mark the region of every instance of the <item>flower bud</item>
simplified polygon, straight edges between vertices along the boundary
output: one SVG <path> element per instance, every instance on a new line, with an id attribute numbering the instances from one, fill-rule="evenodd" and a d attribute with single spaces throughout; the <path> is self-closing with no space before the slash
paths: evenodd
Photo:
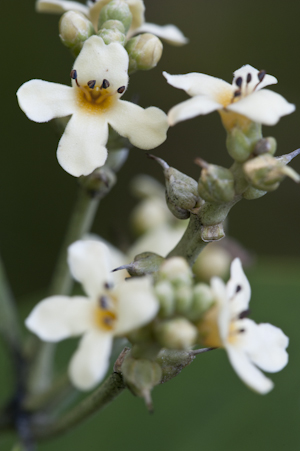
<path id="1" fill-rule="evenodd" d="M 132 16 L 129 7 L 126 1 L 120 0 L 113 0 L 101 9 L 98 22 L 98 29 L 101 29 L 105 22 L 112 20 L 119 21 L 123 24 L 125 31 L 126 35 L 131 25 L 132 20 Z"/>
<path id="2" fill-rule="evenodd" d="M 162 376 L 161 383 L 167 382 L 178 375 L 182 370 L 184 368 L 190 364 L 197 357 L 192 352 L 188 351 L 172 350 L 166 349 L 162 349 L 159 353 L 157 357 L 156 361 L 160 366 L 162 370 Z"/>
<path id="3" fill-rule="evenodd" d="M 300 182 L 300 176 L 292 168 L 285 166 L 283 162 L 279 161 L 275 158 L 268 154 L 264 154 L 250 160 L 244 164 L 243 169 L 246 177 L 253 187 L 259 189 L 259 190 L 270 191 L 277 189 L 281 181 L 287 176 L 288 176 L 298 183 Z"/>
<path id="4" fill-rule="evenodd" d="M 217 276 L 223 279 L 229 272 L 230 265 L 231 261 L 231 256 L 229 252 L 225 249 L 216 243 L 215 244 L 211 243 L 210 245 L 205 247 L 198 257 L 193 267 L 193 271 L 197 278 L 202 280 L 208 283 L 212 277 Z"/>
<path id="5" fill-rule="evenodd" d="M 150 274 L 157 272 L 160 267 L 162 263 L 165 259 L 157 254 L 150 252 L 146 252 L 139 254 L 135 257 L 133 262 L 129 264 L 120 266 L 112 271 L 116 271 L 126 269 L 129 274 L 133 277 L 138 277 Z"/>
<path id="6" fill-rule="evenodd" d="M 109 20 L 105 22 L 104 23 L 98 33 L 98 37 L 99 35 L 107 45 L 113 42 L 117 42 L 124 46 L 125 45 L 126 37 L 125 29 L 123 23 L 118 20 Z"/>
<path id="7" fill-rule="evenodd" d="M 73 11 L 69 11 L 63 14 L 59 22 L 59 35 L 62 42 L 66 47 L 70 49 L 75 57 L 79 54 L 85 41 L 91 36 L 95 33 L 92 23 L 81 13 Z"/>
<path id="8" fill-rule="evenodd" d="M 226 146 L 229 154 L 235 161 L 239 162 L 243 162 L 247 160 L 252 152 L 252 144 L 248 137 L 238 128 L 234 128 L 229 132 L 227 133 Z"/>
<path id="9" fill-rule="evenodd" d="M 198 158 L 196 161 L 202 168 L 201 174 L 198 185 L 198 190 L 200 197 L 209 202 L 213 202 L 220 203 L 230 202 L 234 198 L 235 194 L 234 183 L 234 176 L 230 170 L 216 165 L 208 164 L 201 159 Z"/>
<path id="10" fill-rule="evenodd" d="M 211 225 L 206 225 L 201 227 L 201 239 L 205 242 L 219 241 L 225 237 L 225 234 L 223 222 L 220 223 Z"/>
<path id="11" fill-rule="evenodd" d="M 166 194 L 167 204 L 170 210 L 174 215 L 176 217 L 180 219 L 187 219 L 190 215 L 190 210 L 191 210 L 199 206 L 200 199 L 198 193 L 198 186 L 196 181 L 190 177 L 171 167 L 163 160 L 152 155 L 148 156 L 163 166 L 166 186 Z"/>
<path id="12" fill-rule="evenodd" d="M 138 234 L 142 234 L 162 224 L 165 224 L 169 218 L 170 213 L 163 199 L 156 197 L 146 199 L 137 205 L 131 213 L 130 222 L 133 227 L 134 231 Z"/>
<path id="13" fill-rule="evenodd" d="M 275 138 L 271 137 L 266 137 L 268 138 L 263 138 L 257 141 L 255 145 L 253 150 L 253 154 L 257 156 L 262 154 L 267 153 L 271 155 L 274 155 L 276 151 L 277 145 Z"/>
<path id="14" fill-rule="evenodd" d="M 192 321 L 197 321 L 212 305 L 214 301 L 214 297 L 211 288 L 207 285 L 203 283 L 199 283 L 194 286 L 193 295 L 193 300 L 191 308 L 188 314 L 188 318 Z"/>
<path id="15" fill-rule="evenodd" d="M 267 191 L 259 190 L 251 186 L 250 185 L 242 195 L 246 200 L 252 200 L 257 199 L 264 196 L 266 193 L 267 195 Z"/>
<path id="16" fill-rule="evenodd" d="M 79 182 L 84 189 L 89 193 L 91 197 L 96 197 L 101 199 L 107 195 L 115 184 L 116 182 L 116 176 L 113 171 L 111 171 L 109 167 L 104 166 L 97 169 L 87 176 L 82 176 L 79 178 Z"/>
<path id="17" fill-rule="evenodd" d="M 159 279 L 166 279 L 170 281 L 175 285 L 185 284 L 190 285 L 192 281 L 192 273 L 185 259 L 181 257 L 173 257 L 164 261 L 160 268 L 159 273 Z"/>
<path id="18" fill-rule="evenodd" d="M 160 304 L 160 308 L 159 315 L 162 317 L 167 317 L 172 316 L 175 310 L 175 298 L 174 289 L 172 285 L 169 281 L 165 280 L 160 280 L 155 286 L 155 294 L 158 299 Z"/>
<path id="19" fill-rule="evenodd" d="M 137 70 L 149 70 L 155 67 L 159 61 L 161 57 L 163 49 L 163 46 L 159 38 L 149 33 L 144 33 L 130 39 L 127 43 L 125 47 L 128 53 L 129 57 L 129 74 Z"/>
<path id="20" fill-rule="evenodd" d="M 130 356 L 126 356 L 121 368 L 122 375 L 125 383 L 132 392 L 134 394 L 144 399 L 149 410 L 152 411 L 152 407 L 151 392 L 154 386 L 158 385 L 161 381 L 162 375 L 162 370 L 159 364 L 155 362 L 149 360 L 143 359 L 135 359 Z"/>
<path id="21" fill-rule="evenodd" d="M 166 320 L 156 325 L 154 331 L 156 338 L 162 347 L 170 349 L 175 349 L 182 350 L 187 349 L 193 346 L 196 342 L 198 334 L 197 328 L 189 321 L 185 318 L 176 318 L 174 319 Z"/>
<path id="22" fill-rule="evenodd" d="M 185 285 L 181 285 L 176 289 L 175 294 L 175 302 L 176 312 L 180 314 L 185 314 L 190 308 L 192 304 L 193 298 L 193 292 L 192 287 Z"/>

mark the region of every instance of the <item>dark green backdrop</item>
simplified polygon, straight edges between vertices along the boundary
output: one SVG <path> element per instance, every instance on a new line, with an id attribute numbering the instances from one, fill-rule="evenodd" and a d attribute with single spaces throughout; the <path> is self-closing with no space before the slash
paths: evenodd
<path id="1" fill-rule="evenodd" d="M 97 417 L 70 437 L 44 446 L 42 450 L 131 450 L 165 449 L 182 450 L 207 449 L 211 451 L 228 450 L 298 450 L 300 445 L 297 430 L 300 412 L 299 379 L 299 250 L 299 225 L 300 187 L 287 179 L 278 190 L 257 201 L 243 201 L 230 214 L 230 233 L 256 254 L 270 257 L 252 270 L 253 290 L 253 318 L 259 321 L 269 321 L 281 327 L 291 338 L 291 364 L 281 373 L 274 376 L 276 390 L 265 398 L 254 395 L 240 383 L 230 367 L 222 351 L 203 356 L 179 378 L 157 389 L 154 395 L 156 413 L 150 418 L 141 402 L 126 393 L 102 416 Z M 15 93 L 21 84 L 33 77 L 68 84 L 72 58 L 59 41 L 57 29 L 58 17 L 35 14 L 33 0 L 9 0 L 1 3 L 1 109 L 0 248 L 13 289 L 20 301 L 30 292 L 42 290 L 49 281 L 55 259 L 76 195 L 76 179 L 64 172 L 57 163 L 55 153 L 59 137 L 50 124 L 39 124 L 29 121 L 17 105 Z M 126 99 L 138 94 L 141 106 L 155 105 L 166 111 L 175 104 L 187 98 L 186 94 L 169 86 L 160 73 L 165 70 L 171 73 L 202 72 L 231 81 L 233 71 L 247 63 L 276 76 L 280 83 L 272 88 L 300 107 L 299 60 L 300 47 L 299 26 L 300 3 L 277 0 L 255 0 L 248 2 L 233 0 L 145 0 L 147 21 L 161 24 L 174 23 L 190 38 L 190 44 L 180 48 L 164 45 L 163 57 L 157 68 L 147 73 L 138 73 L 132 76 Z M 154 152 L 177 168 L 196 178 L 199 170 L 192 162 L 198 155 L 213 163 L 229 166 L 231 161 L 224 147 L 225 136 L 218 113 L 181 123 L 169 130 L 168 140 Z M 93 228 L 95 232 L 110 239 L 126 242 L 129 238 L 125 225 L 128 214 L 134 202 L 127 188 L 128 181 L 138 172 L 144 172 L 162 179 L 160 169 L 140 150 L 134 148 L 120 175 L 118 184 L 102 203 Z M 292 115 L 283 118 L 276 127 L 264 128 L 265 136 L 274 135 L 278 142 L 278 154 L 290 152 L 300 146 L 300 113 L 297 109 Z M 0 369 L 1 378 L 9 377 L 4 363 Z M 300 172 L 300 157 L 291 165 Z M 0 442 L 1 449 L 8 450 L 8 442 Z M 28 310 L 29 304 L 23 301 L 24 308 Z"/>

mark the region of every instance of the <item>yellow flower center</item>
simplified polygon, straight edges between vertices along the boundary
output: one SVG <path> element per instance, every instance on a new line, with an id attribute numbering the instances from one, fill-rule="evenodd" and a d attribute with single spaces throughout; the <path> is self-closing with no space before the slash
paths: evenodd
<path id="1" fill-rule="evenodd" d="M 198 327 L 204 346 L 209 347 L 223 347 L 219 332 L 218 321 L 217 323 L 218 313 L 218 308 L 216 305 L 209 309 L 200 323 Z"/>
<path id="2" fill-rule="evenodd" d="M 77 72 L 74 68 L 71 72 L 71 78 L 75 81 L 76 85 L 74 87 L 76 94 L 76 98 L 79 108 L 89 114 L 99 114 L 104 113 L 114 105 L 119 98 L 118 94 L 121 94 L 125 91 L 126 87 L 124 86 L 119 87 L 116 91 L 112 91 L 110 85 L 109 81 L 106 79 L 101 80 L 101 85 L 95 80 L 90 80 L 84 85 L 79 84 L 77 77 Z"/>
<path id="3" fill-rule="evenodd" d="M 116 308 L 116 300 L 113 296 L 109 295 L 101 295 L 98 301 L 98 304 L 95 310 L 95 319 L 96 325 L 100 328 L 105 331 L 110 331 L 114 329 L 114 324 L 117 319 Z"/>

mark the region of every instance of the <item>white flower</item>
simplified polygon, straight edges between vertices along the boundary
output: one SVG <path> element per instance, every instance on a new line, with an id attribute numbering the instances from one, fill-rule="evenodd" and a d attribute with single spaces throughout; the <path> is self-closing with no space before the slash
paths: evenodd
<path id="1" fill-rule="evenodd" d="M 177 105 L 171 109 L 168 116 L 170 125 L 173 125 L 181 121 L 218 110 L 222 117 L 223 123 L 226 119 L 225 114 L 234 113 L 244 116 L 257 123 L 268 125 L 275 125 L 281 117 L 291 113 L 295 110 L 295 106 L 289 103 L 280 95 L 267 89 L 261 90 L 266 86 L 277 83 L 277 79 L 271 75 L 267 75 L 265 71 L 259 71 L 248 64 L 235 71 L 232 85 L 220 79 L 201 73 L 191 73 L 183 75 L 171 75 L 166 72 L 163 73 L 169 84 L 177 88 L 185 90 L 192 98 Z"/>
<path id="2" fill-rule="evenodd" d="M 189 41 L 175 25 L 169 25 L 161 26 L 154 24 L 145 22 L 144 11 L 145 13 L 145 8 L 143 0 L 125 0 L 128 5 L 132 15 L 132 23 L 127 36 L 128 39 L 136 34 L 147 32 L 151 33 L 161 38 L 174 45 L 181 45 L 185 44 Z M 45 13 L 56 13 L 60 14 L 72 10 L 78 11 L 86 15 L 92 22 L 96 31 L 98 27 L 98 20 L 101 9 L 112 0 L 87 0 L 87 6 L 75 1 L 65 0 L 37 0 L 36 5 L 37 11 Z"/>
<path id="3" fill-rule="evenodd" d="M 57 156 L 59 163 L 66 171 L 75 176 L 86 175 L 105 163 L 107 157 L 108 123 L 121 135 L 128 138 L 133 145 L 146 150 L 151 149 L 161 144 L 166 138 L 166 133 L 168 126 L 165 113 L 156 107 L 144 109 L 130 102 L 119 100 L 128 85 L 128 55 L 125 49 L 117 43 L 106 45 L 100 37 L 93 36 L 85 42 L 81 52 L 75 61 L 71 74 L 72 80 L 72 87 L 40 80 L 32 80 L 22 85 L 18 90 L 17 95 L 20 107 L 31 120 L 38 122 L 46 122 L 56 117 L 72 116 L 58 145 Z"/>
<path id="4" fill-rule="evenodd" d="M 114 336 L 122 336 L 152 320 L 158 311 L 158 302 L 154 296 L 149 278 L 145 277 L 124 281 L 114 287 L 112 281 L 111 266 L 109 262 L 108 248 L 99 241 L 86 240 L 73 243 L 69 248 L 68 261 L 73 277 L 82 284 L 88 297 L 80 296 L 70 297 L 58 295 L 44 299 L 36 306 L 26 320 L 26 326 L 43 340 L 55 342 L 74 336 L 83 335 L 78 348 L 71 360 L 69 367 L 69 373 L 72 383 L 81 390 L 89 390 L 102 380 L 108 368 L 110 355 Z"/>
<path id="5" fill-rule="evenodd" d="M 239 259 L 235 259 L 231 265 L 231 277 L 226 286 L 221 279 L 216 277 L 211 280 L 211 285 L 217 304 L 208 311 L 200 328 L 201 333 L 205 332 L 204 341 L 205 345 L 215 347 L 224 347 L 227 352 L 230 362 L 240 378 L 252 389 L 262 394 L 269 392 L 273 387 L 273 382 L 264 375 L 258 368 L 268 372 L 277 372 L 284 368 L 289 360 L 286 350 L 289 340 L 280 329 L 270 324 L 257 324 L 246 317 L 249 312 L 249 304 L 251 292 L 249 283 L 244 273 Z"/>

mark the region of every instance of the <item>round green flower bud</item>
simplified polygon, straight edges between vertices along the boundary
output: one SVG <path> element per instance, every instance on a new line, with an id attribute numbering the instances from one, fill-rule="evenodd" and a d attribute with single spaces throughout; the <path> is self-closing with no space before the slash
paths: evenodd
<path id="1" fill-rule="evenodd" d="M 244 164 L 243 169 L 246 177 L 253 187 L 260 190 L 267 191 L 272 191 L 278 188 L 281 181 L 287 176 L 291 177 L 295 182 L 299 183 L 300 177 L 292 168 L 286 166 L 280 161 L 268 154 L 264 154 L 250 160 Z"/>
<path id="2" fill-rule="evenodd" d="M 156 325 L 154 332 L 156 338 L 162 347 L 170 349 L 175 349 L 182 350 L 187 349 L 193 346 L 196 342 L 198 335 L 198 331 L 196 327 L 189 321 L 185 318 L 176 318 L 174 319 L 166 320 Z"/>
<path id="3" fill-rule="evenodd" d="M 116 42 L 124 46 L 125 44 L 126 38 L 125 34 L 121 32 L 118 28 L 112 29 L 106 29 L 105 27 L 100 30 L 99 29 L 98 36 L 102 38 L 105 44 L 108 45 L 111 43 Z"/>
<path id="4" fill-rule="evenodd" d="M 125 359 L 121 367 L 122 375 L 125 383 L 132 392 L 133 393 L 138 396 L 144 398 L 144 399 L 149 410 L 152 410 L 151 390 L 157 385 L 161 382 L 162 376 L 162 370 L 159 364 L 153 361 L 148 360 L 144 359 L 135 359 L 128 355 Z"/>
<path id="5" fill-rule="evenodd" d="M 213 202 L 220 203 L 229 202 L 233 199 L 235 195 L 234 182 L 234 176 L 230 170 L 216 165 L 207 164 L 202 170 L 198 185 L 198 190 L 200 197 L 209 202 Z"/>
<path id="6" fill-rule="evenodd" d="M 134 37 L 130 39 L 127 43 L 125 47 L 128 53 L 129 57 L 129 74 L 137 70 L 149 70 L 155 67 L 159 61 L 162 55 L 163 46 L 159 38 L 149 33 L 145 33 Z"/>
<path id="7" fill-rule="evenodd" d="M 193 267 L 193 271 L 197 278 L 208 283 L 212 277 L 217 276 L 221 278 L 225 278 L 228 275 L 231 261 L 231 256 L 229 252 L 217 243 L 210 243 L 210 245 L 205 247 L 198 257 Z"/>
<path id="8" fill-rule="evenodd" d="M 204 313 L 212 306 L 214 301 L 214 297 L 211 288 L 207 285 L 203 283 L 199 283 L 194 286 L 193 295 L 193 300 L 191 308 L 188 313 L 188 318 L 193 321 L 197 321 L 202 315 Z"/>
<path id="9" fill-rule="evenodd" d="M 173 257 L 166 260 L 161 266 L 158 275 L 160 279 L 166 279 L 174 284 L 174 286 L 178 286 L 184 284 L 190 285 L 192 282 L 192 272 L 187 263 L 185 259 L 181 257 Z"/>
<path id="10" fill-rule="evenodd" d="M 185 285 L 180 285 L 175 291 L 175 304 L 176 312 L 180 314 L 185 314 L 191 307 L 193 300 L 193 292 L 192 287 Z"/>
<path id="11" fill-rule="evenodd" d="M 78 12 L 73 11 L 69 11 L 63 14 L 59 22 L 59 35 L 62 42 L 66 47 L 70 49 L 75 56 L 77 56 L 82 48 L 84 42 L 91 36 L 95 33 L 92 23 L 82 14 Z"/>
<path id="12" fill-rule="evenodd" d="M 155 293 L 159 301 L 160 305 L 160 310 L 159 315 L 162 317 L 167 317 L 172 316 L 175 310 L 175 300 L 174 289 L 172 285 L 169 281 L 165 280 L 160 280 L 155 286 Z"/>
<path id="13" fill-rule="evenodd" d="M 128 5 L 125 1 L 121 0 L 113 0 L 105 6 L 102 9 L 99 16 L 98 27 L 99 31 L 101 29 L 105 22 L 112 20 L 120 21 L 123 25 L 126 33 L 127 33 L 131 25 L 132 19 L 132 15 Z"/>

